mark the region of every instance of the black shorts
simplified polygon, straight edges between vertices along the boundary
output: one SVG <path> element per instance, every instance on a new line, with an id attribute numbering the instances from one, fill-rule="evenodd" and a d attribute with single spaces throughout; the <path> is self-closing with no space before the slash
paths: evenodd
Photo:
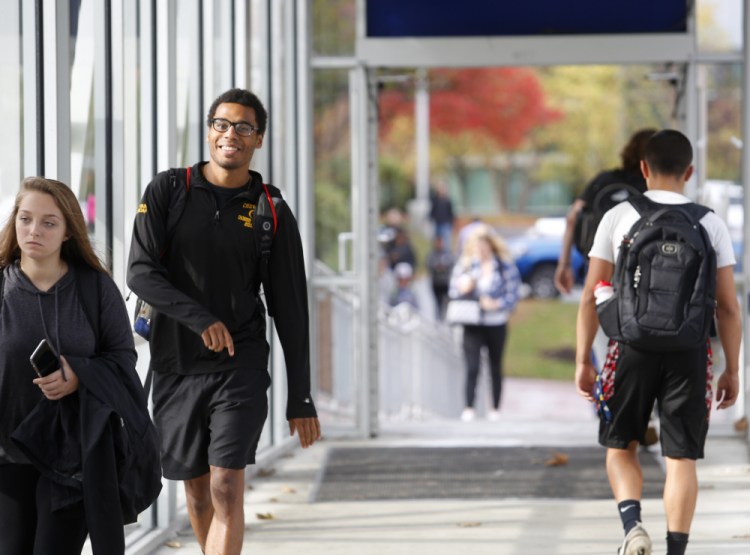
<path id="1" fill-rule="evenodd" d="M 647 352 L 638 350 L 627 345 L 610 342 L 606 361 L 602 371 L 602 381 L 604 397 L 612 415 L 610 423 L 600 418 L 599 441 L 602 446 L 624 449 L 635 439 L 643 444 L 653 406 L 656 401 L 659 415 L 662 455 L 672 458 L 703 459 L 705 441 L 708 429 L 712 398 L 712 367 L 710 345 L 706 345 L 692 350 L 675 352 Z"/>
<path id="2" fill-rule="evenodd" d="M 242 469 L 248 464 L 255 463 L 255 453 L 268 411 L 267 390 L 271 381 L 266 369 L 244 369 L 231 371 L 194 375 L 184 375 L 155 372 L 153 388 L 154 420 L 160 434 L 162 464 L 164 477 L 175 480 L 193 479 L 209 472 L 211 466 L 233 469 Z"/>

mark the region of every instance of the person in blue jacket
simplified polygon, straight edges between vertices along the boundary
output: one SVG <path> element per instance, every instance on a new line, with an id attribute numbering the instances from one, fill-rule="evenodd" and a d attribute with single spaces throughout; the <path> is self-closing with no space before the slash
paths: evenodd
<path id="1" fill-rule="evenodd" d="M 503 374 L 502 362 L 507 335 L 508 321 L 520 298 L 520 275 L 502 238 L 486 225 L 479 225 L 465 242 L 461 255 L 453 269 L 449 292 L 451 298 L 475 299 L 480 304 L 481 312 L 478 322 L 463 325 L 463 350 L 466 367 L 465 404 L 461 419 L 468 422 L 475 418 L 475 393 L 480 369 L 481 351 L 487 349 L 490 366 L 489 370 L 492 384 L 492 406 L 488 414 L 489 420 L 498 420 Z"/>

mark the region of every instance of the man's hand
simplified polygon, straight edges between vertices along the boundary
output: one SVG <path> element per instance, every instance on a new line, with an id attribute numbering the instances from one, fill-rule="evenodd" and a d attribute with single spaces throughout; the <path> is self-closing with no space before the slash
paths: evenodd
<path id="1" fill-rule="evenodd" d="M 321 430 L 319 421 L 317 417 L 310 417 L 306 418 L 297 418 L 289 420 L 290 435 L 294 435 L 295 430 L 297 431 L 300 443 L 303 448 L 306 448 L 312 445 L 316 441 L 321 439 Z"/>
<path id="2" fill-rule="evenodd" d="M 725 409 L 734 405 L 738 396 L 739 388 L 739 383 L 738 372 L 732 372 L 724 371 L 721 375 L 717 383 L 716 400 L 718 404 L 717 409 Z"/>
<path id="3" fill-rule="evenodd" d="M 596 380 L 597 372 L 595 366 L 589 362 L 584 363 L 577 363 L 576 366 L 575 382 L 578 393 L 587 400 L 593 402 L 595 401 L 593 391 Z"/>
<path id="4" fill-rule="evenodd" d="M 229 356 L 234 356 L 234 349 L 232 337 L 225 325 L 222 322 L 218 321 L 212 324 L 200 334 L 206 348 L 214 352 L 219 352 L 225 348 L 228 350 Z"/>
<path id="5" fill-rule="evenodd" d="M 554 278 L 554 283 L 556 287 L 561 293 L 568 294 L 572 290 L 573 282 L 573 272 L 571 266 L 567 264 L 563 264 L 556 267 Z"/>
<path id="6" fill-rule="evenodd" d="M 45 397 L 50 400 L 58 400 L 76 391 L 79 386 L 79 379 L 64 357 L 60 355 L 61 368 L 43 377 L 34 379 L 33 383 L 37 385 Z"/>

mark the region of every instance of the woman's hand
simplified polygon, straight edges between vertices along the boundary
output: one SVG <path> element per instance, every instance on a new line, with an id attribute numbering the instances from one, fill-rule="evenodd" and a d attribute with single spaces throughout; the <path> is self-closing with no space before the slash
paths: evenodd
<path id="1" fill-rule="evenodd" d="M 479 300 L 480 306 L 484 311 L 492 311 L 499 310 L 501 304 L 500 299 L 496 299 L 486 295 L 482 295 Z"/>
<path id="2" fill-rule="evenodd" d="M 476 285 L 474 279 L 468 275 L 465 274 L 458 277 L 456 284 L 456 288 L 458 292 L 461 296 L 466 295 L 470 293 L 474 290 Z"/>
<path id="3" fill-rule="evenodd" d="M 76 391 L 79 386 L 79 379 L 64 357 L 60 355 L 61 368 L 44 377 L 34 379 L 33 383 L 38 385 L 43 395 L 50 400 L 58 400 Z"/>

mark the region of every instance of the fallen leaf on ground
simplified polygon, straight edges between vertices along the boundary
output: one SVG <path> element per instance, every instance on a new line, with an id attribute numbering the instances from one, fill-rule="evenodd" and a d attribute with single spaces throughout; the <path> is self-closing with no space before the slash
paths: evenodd
<path id="1" fill-rule="evenodd" d="M 296 493 L 296 491 L 294 488 L 287 486 L 286 486 L 282 488 L 282 492 L 284 493 L 291 494 Z"/>
<path id="2" fill-rule="evenodd" d="M 165 542 L 165 546 L 172 548 L 178 548 L 182 547 L 182 546 L 181 542 L 174 540 L 170 540 Z"/>
<path id="3" fill-rule="evenodd" d="M 258 471 L 257 476 L 262 477 L 260 478 L 268 477 L 272 476 L 275 472 L 275 470 L 273 469 L 262 469 Z"/>
<path id="4" fill-rule="evenodd" d="M 270 513 L 256 513 L 256 518 L 260 519 L 261 520 L 270 520 L 274 519 L 274 516 Z"/>
<path id="5" fill-rule="evenodd" d="M 461 522 L 457 524 L 457 526 L 467 528 L 478 527 L 482 525 L 482 523 L 480 522 Z"/>
<path id="6" fill-rule="evenodd" d="M 560 466 L 567 465 L 569 461 L 569 456 L 562 453 L 555 452 L 550 459 L 545 462 L 545 466 Z"/>
<path id="7" fill-rule="evenodd" d="M 748 429 L 748 421 L 747 417 L 744 416 L 738 420 L 734 423 L 734 429 L 739 432 L 744 431 Z"/>

